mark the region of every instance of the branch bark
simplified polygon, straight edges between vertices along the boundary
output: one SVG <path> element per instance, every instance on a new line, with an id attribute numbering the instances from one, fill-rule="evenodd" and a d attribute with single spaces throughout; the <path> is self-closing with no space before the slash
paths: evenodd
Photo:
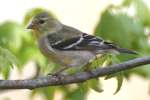
<path id="1" fill-rule="evenodd" d="M 115 64 L 110 66 L 108 66 L 104 68 L 98 68 L 89 72 L 82 72 L 72 75 L 68 75 L 56 77 L 54 76 L 47 76 L 40 78 L 33 79 L 17 80 L 0 80 L 0 89 L 32 89 L 37 88 L 50 86 L 65 85 L 75 83 L 80 83 L 93 78 L 101 77 L 107 75 L 112 74 L 129 69 L 130 69 L 141 66 L 142 65 L 150 64 L 150 56 L 146 57 L 138 58 L 132 60 L 126 61 L 119 64 Z"/>

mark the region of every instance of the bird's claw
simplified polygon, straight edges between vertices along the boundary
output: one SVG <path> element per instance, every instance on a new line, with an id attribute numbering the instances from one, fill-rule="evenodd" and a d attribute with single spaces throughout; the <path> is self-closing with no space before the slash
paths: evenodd
<path id="1" fill-rule="evenodd" d="M 50 73 L 47 75 L 49 75 L 53 78 L 55 78 L 59 80 L 63 80 L 65 77 L 65 75 L 61 73 Z"/>
<path id="2" fill-rule="evenodd" d="M 48 77 L 49 76 L 57 77 L 60 76 L 60 73 L 48 73 Z"/>

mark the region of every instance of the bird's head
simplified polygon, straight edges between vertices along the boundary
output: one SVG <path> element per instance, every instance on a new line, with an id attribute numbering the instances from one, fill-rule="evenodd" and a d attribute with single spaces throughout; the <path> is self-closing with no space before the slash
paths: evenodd
<path id="1" fill-rule="evenodd" d="M 62 27 L 62 24 L 55 18 L 47 12 L 42 12 L 38 14 L 32 18 L 28 26 L 27 25 L 27 29 L 30 29 L 37 32 L 34 33 L 41 35 L 42 34 L 49 34 L 54 32 L 58 30 Z"/>

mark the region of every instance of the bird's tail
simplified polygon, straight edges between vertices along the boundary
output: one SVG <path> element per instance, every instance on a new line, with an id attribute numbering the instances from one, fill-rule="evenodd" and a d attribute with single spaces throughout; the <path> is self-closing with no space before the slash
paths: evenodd
<path id="1" fill-rule="evenodd" d="M 138 54 L 136 51 L 130 50 L 123 48 L 117 48 L 117 49 L 120 53 L 124 53 L 133 54 Z"/>

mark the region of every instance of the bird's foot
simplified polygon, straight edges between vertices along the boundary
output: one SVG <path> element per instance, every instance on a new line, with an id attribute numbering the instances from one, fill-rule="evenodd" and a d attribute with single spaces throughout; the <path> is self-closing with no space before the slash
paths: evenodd
<path id="1" fill-rule="evenodd" d="M 65 74 L 63 72 L 67 69 L 69 68 L 67 67 L 63 67 L 63 68 L 59 70 L 54 73 L 48 73 L 48 76 L 58 77 L 65 76 Z"/>
<path id="2" fill-rule="evenodd" d="M 49 73 L 46 75 L 54 77 L 58 77 L 61 76 L 60 73 Z"/>

